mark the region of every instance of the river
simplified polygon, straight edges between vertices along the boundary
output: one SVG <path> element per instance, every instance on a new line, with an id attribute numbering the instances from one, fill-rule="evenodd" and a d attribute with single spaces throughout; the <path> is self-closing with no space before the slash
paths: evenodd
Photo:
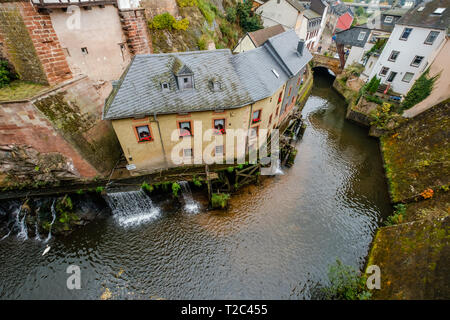
<path id="1" fill-rule="evenodd" d="M 390 214 L 391 210 L 377 141 L 367 136 L 367 130 L 344 120 L 346 103 L 331 87 L 333 77 L 319 72 L 315 77 L 313 90 L 302 112 L 308 126 L 302 139 L 298 144 L 298 153 L 295 164 L 282 175 L 267 179 L 259 186 L 250 186 L 232 198 L 229 210 L 225 213 L 201 211 L 195 214 L 179 210 L 163 212 L 155 219 L 145 221 L 137 226 L 126 227 L 119 225 L 113 217 L 95 221 L 66 237 L 50 240 L 51 251 L 42 257 L 45 244 L 31 239 L 23 241 L 11 236 L 0 242 L 0 299 L 98 299 L 106 291 L 112 299 L 305 299 L 317 297 L 319 285 L 326 285 L 329 265 L 339 259 L 346 264 L 362 269 L 373 237 L 380 220 Z M 65 271 L 70 264 L 81 267 L 81 290 L 69 290 L 65 284 L 69 275 Z"/>

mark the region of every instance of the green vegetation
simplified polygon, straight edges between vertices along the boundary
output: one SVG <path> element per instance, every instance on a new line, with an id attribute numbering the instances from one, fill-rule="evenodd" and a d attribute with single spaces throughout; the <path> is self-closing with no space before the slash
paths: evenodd
<path id="1" fill-rule="evenodd" d="M 194 175 L 192 179 L 193 182 L 196 187 L 200 187 L 202 186 L 202 182 L 201 178 L 198 178 Z"/>
<path id="2" fill-rule="evenodd" d="M 427 69 L 415 82 L 407 94 L 402 104 L 401 105 L 404 110 L 412 107 L 418 103 L 422 101 L 431 94 L 434 84 L 437 79 L 440 75 L 440 74 L 433 77 L 428 78 L 429 69 Z"/>
<path id="3" fill-rule="evenodd" d="M 217 7 L 205 0 L 197 0 L 198 4 L 198 7 L 204 17 L 209 24 L 212 24 L 215 18 L 218 11 Z"/>
<path id="4" fill-rule="evenodd" d="M 73 206 L 72 201 L 70 197 L 66 195 L 62 199 L 57 201 L 55 207 L 56 214 L 57 218 L 57 221 L 55 221 L 55 227 L 61 229 L 65 231 L 69 231 L 71 224 L 76 224 L 80 219 L 73 211 Z"/>
<path id="5" fill-rule="evenodd" d="M 386 227 L 387 226 L 390 226 L 401 223 L 404 221 L 404 216 L 406 212 L 406 206 L 403 204 L 398 204 L 394 206 L 394 211 L 393 215 L 389 216 L 385 222 Z"/>
<path id="6" fill-rule="evenodd" d="M 148 183 L 144 182 L 141 184 L 141 188 L 146 191 L 150 193 L 153 192 L 154 188 L 153 185 L 149 185 Z"/>
<path id="7" fill-rule="evenodd" d="M 101 193 L 106 189 L 102 186 L 99 186 L 98 187 L 97 186 L 95 190 L 97 193 Z"/>
<path id="8" fill-rule="evenodd" d="M 0 101 L 22 100 L 31 98 L 36 95 L 40 92 L 47 87 L 43 85 L 35 83 L 17 80 L 11 82 L 7 85 L 2 87 L 0 85 Z"/>
<path id="9" fill-rule="evenodd" d="M 230 198 L 230 195 L 226 193 L 213 193 L 211 199 L 211 205 L 213 209 L 218 208 L 219 208 L 223 209 L 227 207 L 229 198 Z"/>
<path id="10" fill-rule="evenodd" d="M 187 7 L 197 6 L 198 4 L 197 0 L 177 0 L 177 3 L 180 8 Z"/>
<path id="11" fill-rule="evenodd" d="M 7 61 L 1 60 L 0 61 L 0 88 L 1 88 L 9 84 L 11 81 L 13 77 L 13 75 L 9 69 Z"/>
<path id="12" fill-rule="evenodd" d="M 368 93 L 369 92 L 370 94 L 374 94 L 377 90 L 381 82 L 381 78 L 374 76 L 366 85 L 365 87 Z"/>
<path id="13" fill-rule="evenodd" d="M 258 30 L 263 28 L 262 20 L 260 16 L 252 12 L 252 1 L 248 1 L 244 3 L 238 3 L 236 7 L 236 15 L 240 25 L 242 29 L 246 32 L 250 32 Z"/>
<path id="14" fill-rule="evenodd" d="M 388 38 L 379 38 L 369 51 L 365 53 L 365 57 L 366 59 L 370 57 L 373 54 L 380 54 L 382 51 L 384 47 L 387 42 Z"/>
<path id="15" fill-rule="evenodd" d="M 178 197 L 178 192 L 181 188 L 181 186 L 176 182 L 175 181 L 172 185 L 172 192 L 174 196 L 174 197 Z"/>
<path id="16" fill-rule="evenodd" d="M 328 275 L 330 283 L 330 286 L 322 289 L 326 299 L 339 300 L 367 300 L 371 298 L 372 293 L 366 289 L 366 275 L 361 276 L 357 270 L 350 266 L 342 264 L 341 260 L 336 260 L 336 263 L 330 266 Z"/>
<path id="17" fill-rule="evenodd" d="M 156 15 L 153 19 L 148 21 L 148 27 L 151 29 L 155 29 L 162 30 L 160 29 L 172 30 L 172 28 L 176 30 L 187 30 L 189 26 L 189 20 L 185 18 L 178 21 L 170 14 L 170 13 L 166 12 L 165 13 L 158 15 Z"/>

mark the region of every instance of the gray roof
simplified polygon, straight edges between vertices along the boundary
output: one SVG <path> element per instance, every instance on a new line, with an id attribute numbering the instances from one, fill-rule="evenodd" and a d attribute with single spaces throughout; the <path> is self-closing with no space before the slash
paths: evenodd
<path id="1" fill-rule="evenodd" d="M 305 7 L 301 4 L 299 0 L 285 0 L 296 9 L 297 9 L 297 11 L 301 12 L 305 10 Z"/>
<path id="2" fill-rule="evenodd" d="M 312 10 L 308 9 L 303 12 L 304 17 L 305 17 L 309 20 L 315 19 L 317 18 L 321 18 L 321 15 L 320 15 Z"/>
<path id="3" fill-rule="evenodd" d="M 370 29 L 364 26 L 355 26 L 345 30 L 337 32 L 336 33 L 336 38 L 335 42 L 339 44 L 341 44 L 359 47 L 364 47 L 369 37 L 370 33 Z M 358 40 L 358 38 L 361 32 L 366 32 L 363 39 L 362 40 Z"/>
<path id="4" fill-rule="evenodd" d="M 298 73 L 313 57 L 305 47 L 302 55 L 297 55 L 296 50 L 299 39 L 292 29 L 269 39 L 263 46 L 232 56 L 230 49 L 220 50 L 159 54 L 136 55 L 104 106 L 104 119 L 115 119 L 135 117 L 155 114 L 166 114 L 228 109 L 241 107 L 273 95 L 277 89 L 281 86 L 294 74 Z M 184 72 L 188 70 L 194 74 L 194 89 L 178 90 L 174 71 Z M 212 81 L 219 81 L 221 85 L 221 91 L 212 91 Z M 161 83 L 168 82 L 171 90 L 163 91 Z M 278 73 L 279 77 L 274 74 L 273 69 Z"/>
<path id="5" fill-rule="evenodd" d="M 397 24 L 404 25 L 421 27 L 438 29 L 445 30 L 449 28 L 450 20 L 450 0 L 435 0 L 424 4 L 424 3 L 419 5 L 402 16 L 397 22 Z M 447 9 L 440 15 L 432 13 L 438 8 L 445 8 Z M 418 10 L 424 6 L 423 10 L 420 11 Z"/>

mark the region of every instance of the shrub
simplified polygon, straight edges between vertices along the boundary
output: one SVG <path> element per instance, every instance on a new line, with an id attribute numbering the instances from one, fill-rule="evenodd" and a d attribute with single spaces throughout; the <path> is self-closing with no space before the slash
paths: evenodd
<path id="1" fill-rule="evenodd" d="M 153 185 L 149 185 L 148 183 L 144 182 L 141 185 L 141 187 L 142 189 L 147 191 L 147 192 L 151 193 L 154 189 Z"/>
<path id="2" fill-rule="evenodd" d="M 0 88 L 1 88 L 9 84 L 11 81 L 12 80 L 13 76 L 9 69 L 7 61 L 1 60 L 0 61 Z"/>
<path id="3" fill-rule="evenodd" d="M 197 6 L 198 4 L 197 0 L 177 0 L 177 2 L 178 6 L 182 8 L 184 7 L 188 7 Z"/>
<path id="4" fill-rule="evenodd" d="M 213 23 L 213 22 L 215 18 L 215 12 L 217 12 L 217 8 L 208 2 L 204 0 L 198 0 L 198 7 L 204 17 L 209 24 Z"/>
<path id="5" fill-rule="evenodd" d="M 401 105 L 402 109 L 408 109 L 422 101 L 431 94 L 434 84 L 435 80 L 441 75 L 439 74 L 433 77 L 428 78 L 429 69 L 427 69 L 415 82 L 407 94 L 404 101 Z"/>
<path id="6" fill-rule="evenodd" d="M 202 186 L 202 183 L 200 178 L 197 178 L 194 174 L 193 178 L 193 182 L 195 186 L 200 187 Z"/>
<path id="7" fill-rule="evenodd" d="M 263 28 L 262 20 L 260 16 L 253 13 L 251 9 L 252 9 L 252 2 L 248 1 L 244 3 L 238 3 L 236 9 L 236 14 L 238 18 L 241 28 L 246 32 L 250 32 L 258 30 Z"/>
<path id="8" fill-rule="evenodd" d="M 226 20 L 231 23 L 235 23 L 236 21 L 236 8 L 232 7 L 228 7 L 226 10 Z"/>
<path id="9" fill-rule="evenodd" d="M 175 197 L 178 197 L 178 191 L 180 190 L 181 186 L 176 182 L 175 181 L 172 185 L 172 192 Z"/>
<path id="10" fill-rule="evenodd" d="M 381 99 L 376 96 L 370 95 L 365 95 L 365 99 L 370 102 L 373 102 L 379 105 L 380 105 L 384 102 Z"/>
<path id="11" fill-rule="evenodd" d="M 182 30 L 184 31 L 188 29 L 189 25 L 189 20 L 187 18 L 183 18 L 183 19 L 176 21 L 172 25 L 174 29 L 178 30 Z"/>
<path id="12" fill-rule="evenodd" d="M 157 15 L 151 20 L 148 23 L 150 29 L 167 29 L 171 30 L 176 20 L 170 13 L 166 12 L 165 13 L 158 15 Z"/>
<path id="13" fill-rule="evenodd" d="M 381 78 L 377 78 L 375 75 L 366 85 L 366 89 L 369 93 L 374 94 L 377 90 L 380 84 L 381 80 Z"/>
<path id="14" fill-rule="evenodd" d="M 389 216 L 385 222 L 384 224 L 387 226 L 390 226 L 396 224 L 402 223 L 404 216 L 406 212 L 406 206 L 403 204 L 398 204 L 394 206 L 394 210 L 393 215 Z"/>
<path id="15" fill-rule="evenodd" d="M 341 300 L 366 300 L 370 299 L 371 295 L 370 291 L 366 290 L 366 277 L 361 275 L 357 270 L 350 266 L 344 265 L 340 260 L 336 260 L 336 263 L 330 266 L 328 275 L 330 282 L 330 286 L 323 289 L 326 299 Z"/>
<path id="16" fill-rule="evenodd" d="M 230 195 L 225 193 L 213 193 L 211 198 L 211 202 L 212 208 L 221 208 L 223 209 L 227 207 L 229 198 L 230 198 Z"/>
<path id="17" fill-rule="evenodd" d="M 203 36 L 198 39 L 197 44 L 199 48 L 199 50 L 206 50 L 207 48 L 207 42 L 205 37 Z"/>

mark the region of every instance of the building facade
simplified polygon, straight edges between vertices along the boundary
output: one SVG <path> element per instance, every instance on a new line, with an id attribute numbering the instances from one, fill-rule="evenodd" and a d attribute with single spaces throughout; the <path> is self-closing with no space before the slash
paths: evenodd
<path id="1" fill-rule="evenodd" d="M 403 95 L 407 93 L 415 81 L 431 64 L 443 45 L 450 19 L 449 0 L 434 0 L 411 10 L 398 20 L 377 62 L 369 76 L 369 78 L 376 76 L 381 78 L 381 83 L 388 85 L 393 91 Z"/>
<path id="2" fill-rule="evenodd" d="M 136 56 L 123 76 L 105 105 L 104 119 L 111 120 L 132 174 L 142 174 L 165 168 L 191 163 L 203 164 L 208 162 L 207 158 L 227 160 L 233 162 L 240 155 L 239 150 L 248 151 L 259 147 L 260 142 L 256 142 L 254 138 L 259 136 L 264 128 L 269 132 L 278 127 L 292 112 L 297 95 L 299 80 L 312 56 L 292 30 L 270 38 L 260 47 L 234 55 L 228 50 L 203 51 Z M 244 134 L 244 140 L 238 141 L 233 134 L 239 131 Z M 178 163 L 181 158 L 185 163 Z"/>

